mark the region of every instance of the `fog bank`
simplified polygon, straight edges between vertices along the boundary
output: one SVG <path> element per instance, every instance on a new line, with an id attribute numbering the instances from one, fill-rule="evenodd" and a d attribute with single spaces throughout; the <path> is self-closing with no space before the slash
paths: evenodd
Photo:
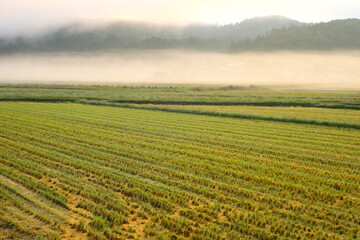
<path id="1" fill-rule="evenodd" d="M 261 85 L 282 84 L 307 84 L 315 85 L 319 88 L 360 89 L 360 52 L 342 52 L 302 53 L 287 52 L 279 53 L 244 53 L 233 55 L 228 54 L 165 50 L 155 51 L 134 51 L 116 54 L 75 54 L 71 53 L 51 54 L 31 54 L 0 56 L 0 83 L 34 83 L 119 84 L 144 83 L 209 84 L 232 84 L 236 85 L 253 84 Z"/>

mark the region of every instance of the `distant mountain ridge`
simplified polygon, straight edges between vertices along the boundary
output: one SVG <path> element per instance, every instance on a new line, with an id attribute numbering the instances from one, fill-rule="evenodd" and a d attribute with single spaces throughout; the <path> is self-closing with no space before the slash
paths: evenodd
<path id="1" fill-rule="evenodd" d="M 37 37 L 28 37 L 4 38 L 0 39 L 0 53 L 34 52 L 83 51 L 87 52 L 96 51 L 116 51 L 124 49 L 192 49 L 210 51 L 221 51 L 272 50 L 293 50 L 301 49 L 322 50 L 342 48 L 351 49 L 360 49 L 360 20 L 354 19 L 332 21 L 328 23 L 306 24 L 281 16 L 268 16 L 249 19 L 239 23 L 223 25 L 195 24 L 183 27 L 165 26 L 157 26 L 145 23 L 121 22 L 95 27 L 88 27 L 83 24 L 73 24 L 60 27 Z"/>

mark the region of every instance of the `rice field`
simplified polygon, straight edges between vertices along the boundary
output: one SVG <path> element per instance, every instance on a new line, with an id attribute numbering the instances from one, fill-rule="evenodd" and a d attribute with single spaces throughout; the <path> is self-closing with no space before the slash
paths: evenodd
<path id="1" fill-rule="evenodd" d="M 265 117 L 273 117 L 293 119 L 300 119 L 335 122 L 348 123 L 360 123 L 360 111 L 351 109 L 340 109 L 322 108 L 300 107 L 279 107 L 275 106 L 271 107 L 257 106 L 237 106 L 215 105 L 184 105 L 142 104 L 132 104 L 132 106 L 153 107 L 166 108 L 171 109 L 190 110 L 202 112 L 215 112 L 220 113 L 243 114 Z"/>
<path id="2" fill-rule="evenodd" d="M 220 86 L 164 85 L 136 85 L 112 86 L 56 85 L 35 84 L 6 85 L 0 84 L 0 101 L 11 101 L 15 100 L 36 101 L 51 101 L 74 102 L 80 100 L 102 100 L 129 104 L 134 103 L 140 104 L 203 105 L 219 105 L 263 106 L 302 107 L 314 107 L 344 109 L 353 109 L 360 110 L 360 91 L 322 91 L 318 90 L 308 91 L 286 91 L 279 87 L 273 87 L 267 90 L 260 87 L 244 87 L 244 89 L 232 90 L 227 87 Z"/>
<path id="3" fill-rule="evenodd" d="M 64 103 L 3 102 L 0 107 L 0 239 L 235 239 L 360 239 L 360 131 L 355 129 L 296 123 L 231 118 L 152 110 Z M 354 113 L 356 117 L 342 120 L 357 122 L 358 115 Z"/>

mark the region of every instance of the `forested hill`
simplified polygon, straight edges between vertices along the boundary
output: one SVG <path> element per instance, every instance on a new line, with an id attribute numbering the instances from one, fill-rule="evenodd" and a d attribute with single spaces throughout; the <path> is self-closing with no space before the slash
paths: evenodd
<path id="1" fill-rule="evenodd" d="M 306 24 L 281 16 L 266 16 L 264 17 L 257 17 L 245 20 L 239 23 L 225 25 L 221 26 L 215 25 L 191 25 L 185 28 L 183 32 L 183 38 L 194 37 L 207 40 L 212 39 L 219 39 L 226 45 L 240 41 L 238 40 L 252 39 L 265 34 L 270 31 L 274 29 L 278 29 L 284 27 L 297 26 L 301 26 Z"/>
<path id="2" fill-rule="evenodd" d="M 281 16 L 268 16 L 249 19 L 239 23 L 225 25 L 197 24 L 189 25 L 184 27 L 170 26 L 157 26 L 145 23 L 121 22 L 95 27 L 90 27 L 83 24 L 72 24 L 57 28 L 40 36 L 30 38 L 28 37 L 20 36 L 13 38 L 0 38 L 0 53 L 5 53 L 33 51 L 93 51 L 131 49 L 172 49 L 182 48 L 205 50 L 227 50 L 234 43 L 248 38 L 253 39 L 272 30 L 272 29 L 293 26 L 300 26 L 304 24 Z"/>
<path id="3" fill-rule="evenodd" d="M 118 51 L 124 49 L 192 49 L 210 51 L 232 51 L 230 52 L 261 50 L 322 50 L 345 49 L 360 49 L 360 19 L 337 20 L 326 23 L 312 24 L 306 24 L 280 16 L 271 16 L 269 17 L 260 17 L 249 19 L 237 24 L 221 25 L 190 25 L 185 27 L 165 26 L 158 26 L 141 23 L 122 22 L 98 27 L 90 27 L 80 24 L 67 25 L 36 37 L 26 37 L 22 36 L 10 38 L 0 38 L 0 53 L 43 52 L 53 52 L 82 51 L 86 52 L 97 51 Z"/>
<path id="4" fill-rule="evenodd" d="M 351 50 L 356 49 L 360 50 L 360 19 L 348 19 L 346 20 L 336 20 L 326 23 L 298 26 L 284 27 L 280 29 L 274 29 L 270 32 L 253 40 L 249 39 L 243 40 L 238 43 L 233 45 L 231 49 L 234 51 L 259 50 L 337 50 Z"/>

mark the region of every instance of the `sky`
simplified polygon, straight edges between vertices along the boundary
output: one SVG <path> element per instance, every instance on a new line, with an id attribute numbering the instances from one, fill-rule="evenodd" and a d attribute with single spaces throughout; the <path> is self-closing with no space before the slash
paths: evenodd
<path id="1" fill-rule="evenodd" d="M 71 22 L 83 22 L 98 23 L 125 20 L 142 21 L 160 24 L 175 24 L 182 25 L 190 23 L 212 23 L 225 24 L 239 22 L 246 19 L 258 16 L 276 15 L 280 15 L 304 22 L 324 22 L 336 19 L 353 18 L 360 18 L 360 0 L 255 0 L 152 0 L 100 0 L 63 0 L 59 1 L 49 0 L 0 0 L 0 35 L 14 35 L 24 33 L 29 33 L 39 31 L 51 26 L 65 24 Z"/>

